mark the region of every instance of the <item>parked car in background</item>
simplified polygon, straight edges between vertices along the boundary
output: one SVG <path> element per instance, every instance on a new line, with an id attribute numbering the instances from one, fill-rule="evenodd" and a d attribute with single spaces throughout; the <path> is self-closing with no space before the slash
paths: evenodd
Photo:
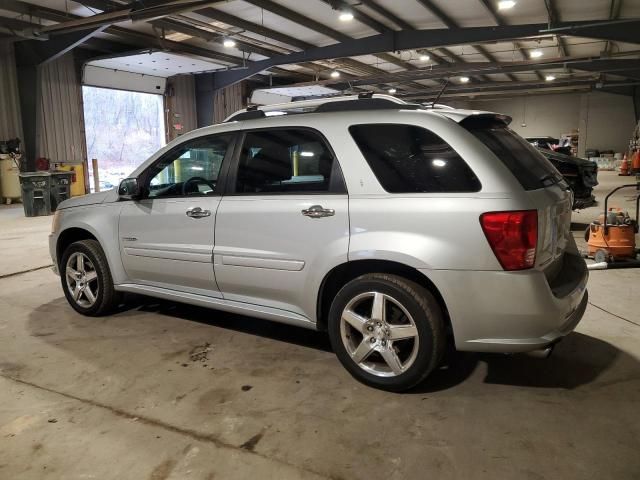
<path id="1" fill-rule="evenodd" d="M 415 386 L 437 367 L 449 344 L 459 350 L 509 353 L 548 350 L 576 327 L 586 310 L 588 270 L 571 233 L 571 192 L 561 174 L 531 145 L 507 127 L 511 119 L 495 113 L 421 107 L 384 95 L 303 101 L 237 112 L 222 124 L 192 131 L 173 141 L 137 168 L 117 189 L 64 201 L 55 213 L 49 249 L 69 304 L 87 317 L 106 314 L 117 305 L 122 292 L 139 293 L 328 332 L 333 349 L 344 367 L 357 379 L 376 388 L 398 391 Z"/>
<path id="2" fill-rule="evenodd" d="M 567 155 L 549 150 L 540 148 L 541 153 L 551 162 L 562 175 L 571 188 L 574 194 L 573 209 L 579 209 L 589 207 L 595 203 L 595 197 L 593 194 L 593 188 L 598 185 L 597 175 L 598 173 L 598 167 L 596 163 L 589 160 Z"/>
<path id="3" fill-rule="evenodd" d="M 548 137 L 526 137 L 526 140 L 534 146 L 534 147 L 549 150 L 553 150 L 559 145 L 560 141 L 558 138 Z"/>

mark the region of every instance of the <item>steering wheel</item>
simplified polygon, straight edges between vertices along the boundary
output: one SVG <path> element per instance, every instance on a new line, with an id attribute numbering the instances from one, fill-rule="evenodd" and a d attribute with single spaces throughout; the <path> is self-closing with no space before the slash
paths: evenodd
<path id="1" fill-rule="evenodd" d="M 208 180 L 202 177 L 192 177 L 183 182 L 182 189 L 182 195 L 185 196 L 191 193 L 199 193 L 198 191 L 194 192 L 189 192 L 188 188 L 191 185 L 197 186 L 199 184 L 204 184 L 210 187 L 213 192 L 215 189 L 215 185 Z"/>

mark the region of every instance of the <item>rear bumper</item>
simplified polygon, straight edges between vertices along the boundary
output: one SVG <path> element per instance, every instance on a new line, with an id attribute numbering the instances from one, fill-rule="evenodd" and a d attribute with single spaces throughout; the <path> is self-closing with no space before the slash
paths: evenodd
<path id="1" fill-rule="evenodd" d="M 423 270 L 424 274 L 430 278 L 443 296 L 450 317 L 457 350 L 512 353 L 538 350 L 554 343 L 575 329 L 584 314 L 588 301 L 587 285 L 588 273 L 585 265 L 572 290 L 560 297 L 554 295 L 543 273 L 535 270 L 518 272 Z"/>

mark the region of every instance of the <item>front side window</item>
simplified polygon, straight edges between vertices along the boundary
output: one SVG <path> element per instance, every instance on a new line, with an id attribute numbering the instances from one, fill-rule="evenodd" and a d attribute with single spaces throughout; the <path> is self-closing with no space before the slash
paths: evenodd
<path id="1" fill-rule="evenodd" d="M 322 137 L 313 131 L 302 129 L 275 129 L 250 132 L 246 134 L 240 155 L 235 188 L 235 192 L 239 194 L 304 193 L 319 193 L 332 191 L 337 177 L 341 177 L 333 156 Z"/>
<path id="2" fill-rule="evenodd" d="M 191 141 L 170 152 L 153 166 L 148 187 L 148 198 L 184 196 L 211 195 L 216 193 L 217 182 L 221 169 L 222 163 L 232 139 L 232 135 L 221 135 L 213 137 L 208 137 Z"/>
<path id="3" fill-rule="evenodd" d="M 476 192 L 481 189 L 481 184 L 469 166 L 448 143 L 437 135 L 421 127 L 401 124 L 365 124 L 350 126 L 349 131 L 382 187 L 389 193 L 437 193 Z"/>

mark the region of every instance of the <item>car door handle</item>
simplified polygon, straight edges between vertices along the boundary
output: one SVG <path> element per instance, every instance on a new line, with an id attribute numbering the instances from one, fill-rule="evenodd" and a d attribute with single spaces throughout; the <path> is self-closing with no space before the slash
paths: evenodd
<path id="1" fill-rule="evenodd" d="M 207 217 L 211 215 L 211 211 L 207 210 L 203 210 L 202 208 L 198 207 L 194 207 L 187 210 L 186 213 L 187 216 L 193 218 L 200 218 Z"/>
<path id="2" fill-rule="evenodd" d="M 331 209 L 326 209 L 319 205 L 314 205 L 306 209 L 301 210 L 302 215 L 312 218 L 319 218 L 333 216 L 335 215 L 335 210 Z"/>

